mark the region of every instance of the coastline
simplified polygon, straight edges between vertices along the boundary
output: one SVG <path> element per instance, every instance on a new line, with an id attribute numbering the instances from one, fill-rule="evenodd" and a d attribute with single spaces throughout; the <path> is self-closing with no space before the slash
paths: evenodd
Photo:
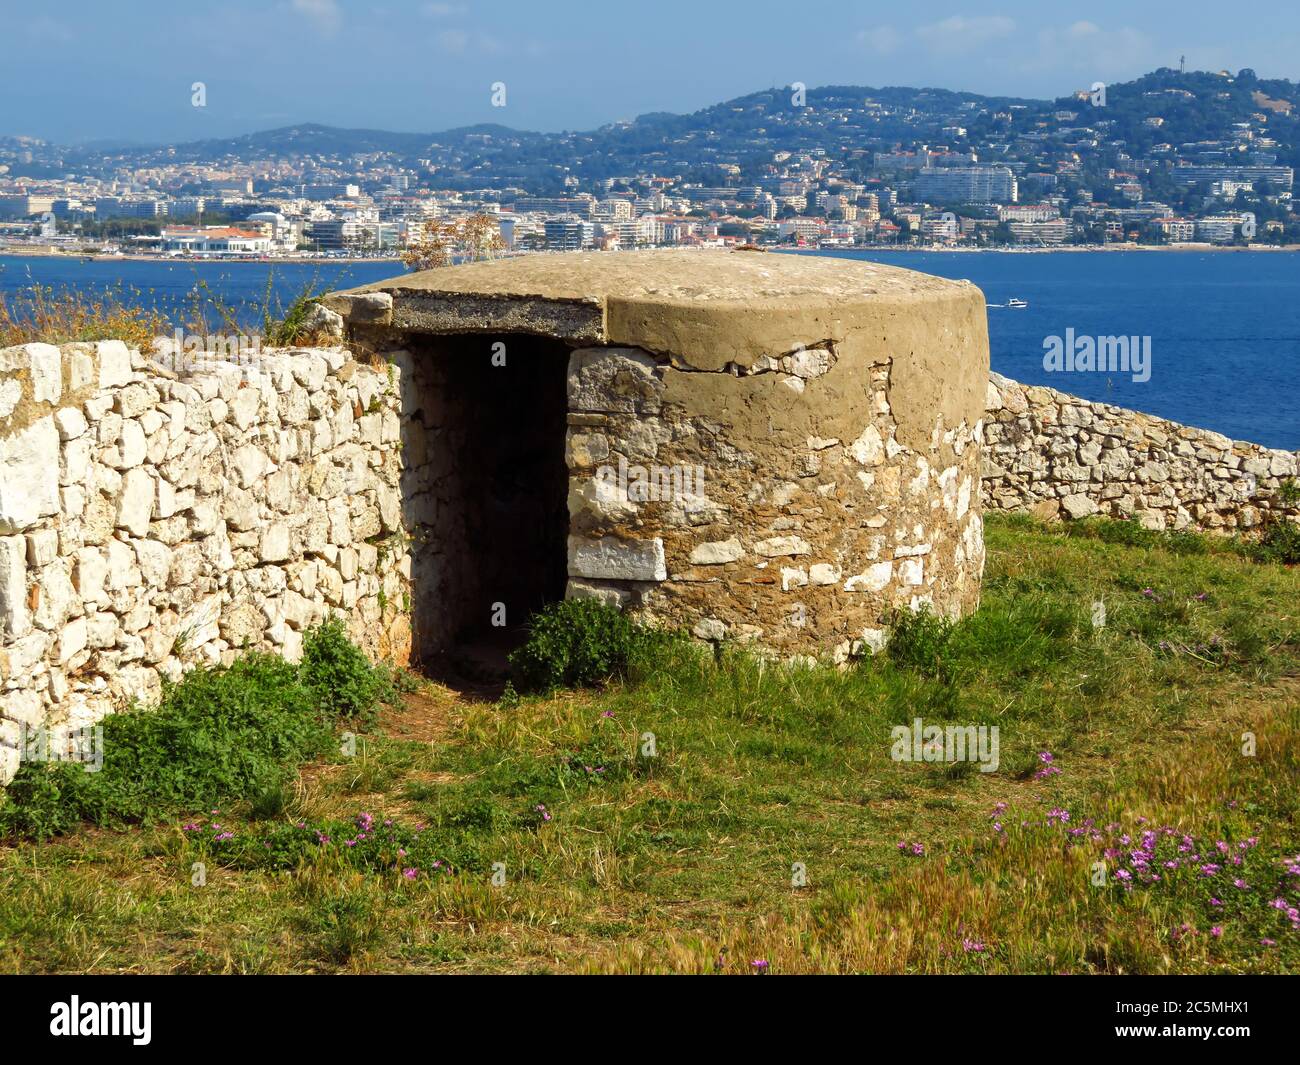
<path id="1" fill-rule="evenodd" d="M 18 246 L 0 245 L 0 257 L 58 259 L 73 261 L 86 260 L 98 263 L 121 262 L 146 262 L 159 264 L 192 263 L 248 264 L 255 265 L 281 264 L 402 263 L 402 258 L 396 257 L 271 256 L 254 258 L 247 257 L 191 256 L 159 256 L 134 254 L 102 255 Z"/>
<path id="2" fill-rule="evenodd" d="M 915 254 L 950 253 L 973 254 L 1040 254 L 1140 252 L 1201 253 L 1300 253 L 1300 244 L 1278 245 L 1253 244 L 1245 246 L 1187 243 L 1168 245 L 1146 245 L 1131 243 L 1114 243 L 1103 245 L 1066 245 L 1046 247 L 1028 247 L 1010 246 L 984 247 L 898 244 L 805 246 L 774 245 L 763 250 L 775 252 L 847 252 Z M 365 257 L 345 256 L 271 256 L 254 258 L 231 256 L 162 256 L 135 254 L 98 255 L 44 248 L 0 245 L 0 257 L 78 260 L 88 260 L 96 263 L 117 262 L 250 264 L 254 265 L 285 264 L 327 265 L 332 264 L 380 263 L 405 264 L 400 256 Z"/>
<path id="3" fill-rule="evenodd" d="M 1047 247 L 1021 247 L 1015 246 L 981 247 L 930 245 L 838 245 L 827 247 L 775 248 L 771 250 L 816 251 L 849 251 L 911 253 L 1038 254 L 1069 253 L 1156 252 L 1186 252 L 1247 253 L 1300 252 L 1300 244 L 1284 245 L 1260 245 L 1238 246 L 1201 243 L 1184 243 L 1173 245 L 1145 245 L 1130 243 L 1115 243 L 1104 245 L 1066 245 Z"/>

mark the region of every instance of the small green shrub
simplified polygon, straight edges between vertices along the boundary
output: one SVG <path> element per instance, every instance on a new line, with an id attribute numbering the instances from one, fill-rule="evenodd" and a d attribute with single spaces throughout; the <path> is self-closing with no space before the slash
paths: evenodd
<path id="1" fill-rule="evenodd" d="M 264 330 L 267 343 L 273 346 L 292 346 L 311 342 L 318 338 L 307 326 L 308 315 L 319 301 L 320 296 L 304 291 L 295 297 L 287 308 L 282 309 L 282 316 L 278 318 L 267 315 L 264 320 Z"/>
<path id="2" fill-rule="evenodd" d="M 457 830 L 469 830 L 487 832 L 508 828 L 517 820 L 506 807 L 491 797 L 476 795 L 465 800 L 442 815 L 439 820 L 441 825 Z"/>
<path id="3" fill-rule="evenodd" d="M 992 597 L 979 610 L 956 623 L 940 649 L 944 663 L 951 668 L 959 667 L 968 673 L 981 673 L 995 667 L 1003 679 L 1041 676 L 1047 663 L 1067 659 L 1086 621 L 1076 609 L 1036 590 L 1026 589 L 1013 597 Z"/>
<path id="4" fill-rule="evenodd" d="M 1146 528 L 1135 519 L 1118 519 L 1094 517 L 1061 524 L 1060 529 L 1067 537 L 1099 540 L 1104 543 L 1150 548 L 1160 544 L 1160 535 L 1155 531 Z"/>
<path id="5" fill-rule="evenodd" d="M 580 785 L 599 785 L 624 780 L 650 768 L 646 760 L 639 760 L 632 749 L 610 730 L 597 727 L 584 745 L 560 756 L 558 767 L 559 778 L 566 791 Z"/>
<path id="6" fill-rule="evenodd" d="M 386 907 L 382 890 L 375 885 L 361 880 L 347 887 L 330 891 L 310 900 L 299 918 L 299 923 L 304 930 L 315 934 L 317 947 L 323 959 L 341 965 L 378 947 L 387 935 L 385 920 Z"/>
<path id="7" fill-rule="evenodd" d="M 653 637 L 616 608 L 590 599 L 578 599 L 549 604 L 530 618 L 528 640 L 509 657 L 512 680 L 518 690 L 531 692 L 546 691 L 559 687 L 595 686 L 617 677 L 625 677 L 634 657 Z"/>
<path id="8" fill-rule="evenodd" d="M 1163 546 L 1174 554 L 1183 555 L 1203 555 L 1208 553 L 1209 547 L 1205 536 L 1199 533 L 1183 530 L 1181 531 L 1170 531 L 1165 534 Z"/>
<path id="9" fill-rule="evenodd" d="M 899 667 L 912 670 L 925 676 L 939 678 L 945 676 L 944 656 L 954 629 L 953 623 L 947 619 L 936 616 L 923 607 L 920 611 L 900 611 L 894 615 L 887 651 L 890 661 Z"/>
<path id="10" fill-rule="evenodd" d="M 1300 524 L 1281 518 L 1270 523 L 1264 534 L 1255 546 L 1253 554 L 1258 561 L 1293 565 L 1300 562 Z"/>
<path id="11" fill-rule="evenodd" d="M 0 833 L 44 838 L 71 830 L 83 821 L 104 825 L 145 822 L 179 809 L 192 809 L 234 797 L 254 795 L 284 785 L 296 764 L 329 748 L 330 725 L 299 680 L 296 667 L 273 655 L 249 654 L 227 668 L 196 668 L 178 685 L 166 685 L 158 708 L 113 714 L 103 720 L 103 761 L 101 769 L 89 773 L 84 765 L 67 762 L 24 762 L 7 790 L 0 812 Z"/>
<path id="12" fill-rule="evenodd" d="M 360 718 L 372 714 L 379 702 L 391 700 L 395 694 L 391 679 L 385 670 L 371 664 L 362 651 L 348 639 L 342 620 L 334 618 L 306 633 L 299 672 L 303 684 L 322 711 L 334 718 Z"/>
<path id="13" fill-rule="evenodd" d="M 255 818 L 275 818 L 287 804 L 286 787 L 299 763 L 328 752 L 338 718 L 371 714 L 378 699 L 392 692 L 386 671 L 370 664 L 362 652 L 348 641 L 339 622 L 330 622 L 306 634 L 303 662 L 297 667 L 274 655 L 247 654 L 226 668 L 198 668 L 177 684 L 165 684 L 158 708 L 118 713 L 103 719 L 102 767 L 90 773 L 85 765 L 69 762 L 24 762 L 0 800 L 0 836 L 46 838 L 70 831 L 85 821 L 104 827 L 152 821 L 179 811 L 206 808 L 231 799 L 251 799 Z"/>
<path id="14" fill-rule="evenodd" d="M 1163 549 L 1180 556 L 1216 554 L 1235 554 L 1258 561 L 1285 561 L 1272 551 L 1262 550 L 1259 543 L 1246 540 L 1240 536 L 1226 537 L 1190 529 L 1176 530 L 1158 530 L 1146 528 L 1135 519 L 1117 519 L 1105 517 L 1090 517 L 1050 527 L 1068 538 L 1096 540 L 1104 543 L 1151 549 Z M 1286 550 L 1282 547 L 1280 554 L 1285 557 Z M 1277 534 L 1285 541 L 1285 533 Z"/>
<path id="15" fill-rule="evenodd" d="M 254 793 L 250 799 L 250 816 L 255 820 L 263 821 L 275 819 L 282 815 L 289 805 L 290 793 L 283 783 L 277 782 Z"/>
<path id="16" fill-rule="evenodd" d="M 363 872 L 401 873 L 406 879 L 447 875 L 454 869 L 441 848 L 442 843 L 423 824 L 412 826 L 364 812 L 350 820 L 338 819 L 254 824 L 237 828 L 207 817 L 193 820 L 181 826 L 187 845 L 198 858 L 236 869 L 286 870 L 329 862 Z"/>

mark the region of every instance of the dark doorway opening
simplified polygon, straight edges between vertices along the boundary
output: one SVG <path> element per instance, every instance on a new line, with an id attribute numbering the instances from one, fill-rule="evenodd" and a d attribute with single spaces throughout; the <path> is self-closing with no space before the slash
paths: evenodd
<path id="1" fill-rule="evenodd" d="M 411 337 L 414 372 L 405 384 L 407 439 L 403 491 L 412 543 L 413 660 L 427 673 L 449 683 L 495 685 L 505 680 L 507 654 L 522 640 L 527 617 L 543 605 L 563 599 L 567 582 L 568 476 L 565 458 L 568 346 L 551 338 L 511 334 Z"/>

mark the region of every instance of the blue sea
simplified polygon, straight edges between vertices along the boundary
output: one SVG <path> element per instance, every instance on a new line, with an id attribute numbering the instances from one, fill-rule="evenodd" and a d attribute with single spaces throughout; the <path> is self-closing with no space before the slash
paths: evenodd
<path id="1" fill-rule="evenodd" d="M 126 300 L 152 306 L 175 321 L 188 321 L 196 299 L 202 301 L 208 293 L 241 313 L 241 324 L 250 329 L 260 326 L 262 308 L 268 301 L 268 277 L 271 282 L 270 305 L 272 312 L 307 289 L 315 291 L 353 287 L 405 273 L 405 266 L 395 262 L 281 263 L 192 261 L 90 260 L 66 257 L 24 257 L 0 255 L 0 294 L 36 285 L 57 290 L 73 289 L 84 293 L 114 293 Z"/>
<path id="2" fill-rule="evenodd" d="M 1300 449 L 1300 253 L 1124 252 L 843 252 L 819 253 L 880 262 L 976 283 L 987 298 L 992 368 L 1013 379 L 1143 411 L 1273 447 Z M 390 262 L 320 264 L 105 261 L 0 257 L 0 293 L 37 284 L 92 292 L 117 287 L 179 319 L 204 285 L 228 304 L 244 309 L 247 328 L 256 328 L 271 277 L 274 301 L 287 302 L 305 288 L 348 288 L 400 274 L 404 267 Z M 1150 379 L 1138 382 L 1123 374 L 1047 372 L 1043 362 L 1045 337 L 1066 335 L 1068 328 L 1077 336 L 1150 336 Z M 1012 297 L 1028 302 L 1022 310 L 1004 306 Z"/>
<path id="3" fill-rule="evenodd" d="M 1012 252 L 843 252 L 833 253 L 976 283 L 987 299 L 992 369 L 1013 379 L 1211 429 L 1231 437 L 1289 450 L 1300 450 L 1300 252 L 1254 253 L 1147 251 L 1018 253 Z M 1044 341 L 1051 336 L 1064 337 L 1071 327 L 1076 336 L 1150 336 L 1150 379 L 1139 383 L 1129 375 L 1092 372 L 1049 372 L 1044 369 Z M 1020 310 L 1004 306 L 1013 297 L 1029 304 Z"/>

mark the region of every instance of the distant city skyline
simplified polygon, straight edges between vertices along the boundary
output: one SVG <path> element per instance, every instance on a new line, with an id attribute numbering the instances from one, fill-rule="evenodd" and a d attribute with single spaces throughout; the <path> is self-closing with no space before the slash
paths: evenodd
<path id="1" fill-rule="evenodd" d="M 125 5 L 72 0 L 47 9 L 0 0 L 6 38 L 0 74 L 0 135 L 25 135 L 65 143 L 105 140 L 159 143 L 222 137 L 308 122 L 424 133 L 489 121 L 527 130 L 588 129 L 654 111 L 689 112 L 774 85 L 907 85 L 1036 98 L 1057 98 L 1097 81 L 1123 81 L 1186 57 L 1188 69 L 1254 69 L 1260 77 L 1299 77 L 1300 30 L 1290 5 L 1269 1 L 1250 6 L 1248 18 L 1224 18 L 1222 7 L 1160 0 L 1137 8 L 1120 0 L 1096 0 L 1083 7 L 1055 12 L 1024 0 L 971 9 L 942 5 L 748 3 L 713 5 L 664 0 L 648 8 L 584 4 L 466 3 L 419 0 L 287 0 L 216 3 L 181 7 L 150 0 Z M 193 106 L 194 84 L 202 82 L 204 107 Z"/>

